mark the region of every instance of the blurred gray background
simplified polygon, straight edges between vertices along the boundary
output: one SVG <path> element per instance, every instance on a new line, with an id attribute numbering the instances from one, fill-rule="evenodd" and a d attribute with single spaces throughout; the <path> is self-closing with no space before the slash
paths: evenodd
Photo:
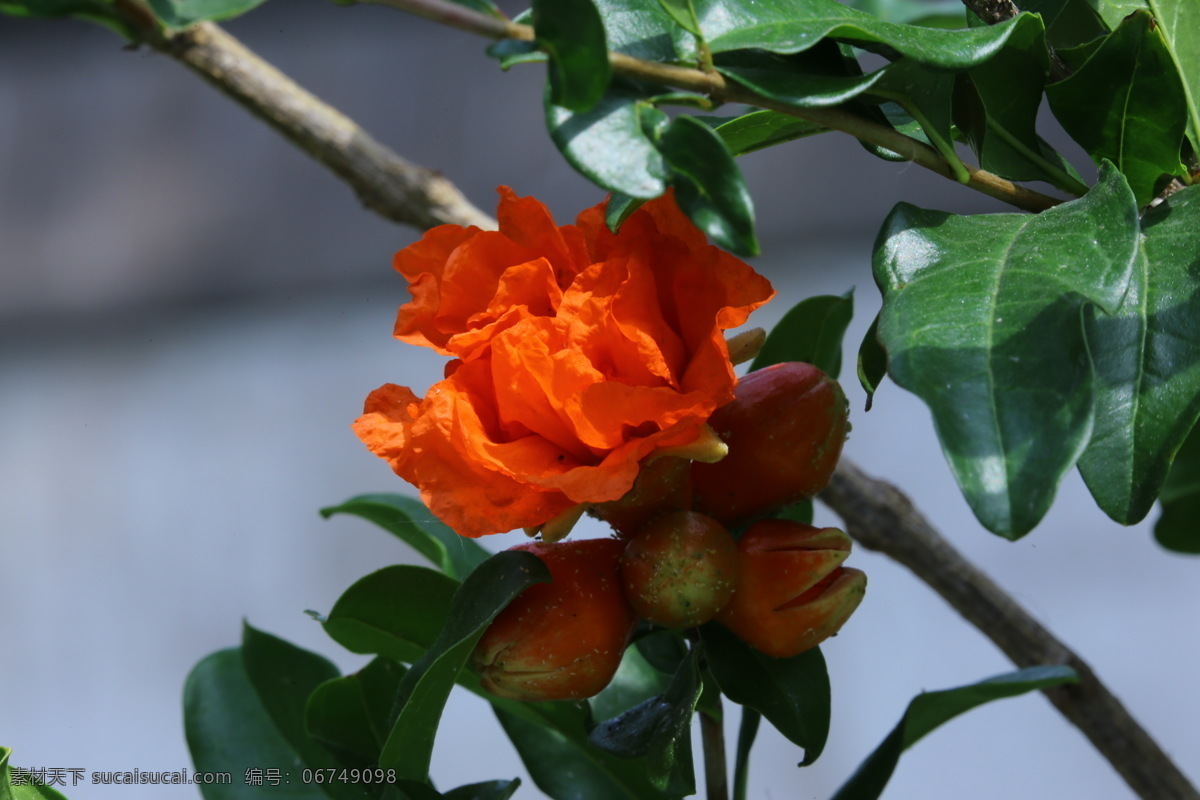
<path id="1" fill-rule="evenodd" d="M 408 491 L 348 430 L 368 391 L 389 380 L 422 390 L 440 376 L 441 358 L 390 338 L 395 308 L 409 297 L 390 256 L 418 236 L 362 209 L 348 189 L 249 115 L 165 56 L 125 50 L 113 33 L 81 23 L 0 19 L 0 510 L 0 745 L 13 747 L 15 766 L 168 771 L 188 766 L 179 697 L 186 672 L 207 653 L 237 643 L 243 620 L 331 658 L 348 672 L 365 661 L 338 648 L 303 611 L 327 611 L 352 580 L 383 566 L 416 558 L 387 535 L 351 517 L 321 521 L 316 509 L 365 491 Z M 853 376 L 846 376 L 855 427 L 846 452 L 863 467 L 902 486 L 950 539 L 1087 659 L 1195 781 L 1200 779 L 1196 561 L 1160 551 L 1144 525 L 1125 530 L 1104 518 L 1073 475 L 1043 525 L 1017 544 L 982 531 L 949 478 L 923 405 L 886 383 L 869 415 Z M 541 66 L 500 71 L 475 38 L 385 9 L 294 0 L 269 4 L 227 27 L 255 50 L 403 155 L 444 173 L 489 213 L 500 183 L 544 199 L 562 223 L 601 199 L 599 191 L 569 169 L 548 141 L 540 120 Z M 827 752 L 815 766 L 798 771 L 799 750 L 768 730 L 755 751 L 750 796 L 825 799 L 892 727 L 914 693 L 964 684 L 1011 669 L 1004 656 L 905 570 L 862 550 L 850 561 L 870 574 L 868 598 L 840 636 L 824 647 L 833 679 L 835 717 Z M 847 363 L 879 303 L 868 265 L 875 228 L 896 200 L 965 212 L 1006 210 L 914 166 L 876 161 L 846 136 L 830 134 L 743 159 L 757 205 L 764 256 L 754 261 L 781 293 L 753 322 L 767 327 L 803 296 L 856 289 L 857 315 L 848 339 Z M 887 798 L 1132 798 L 1118 777 L 1039 695 L 982 707 L 930 736 L 903 757 Z M 432 774 L 442 787 L 525 773 L 482 700 L 455 695 L 439 738 Z M 70 798 L 195 798 L 195 787 L 87 787 L 65 788 Z M 503 549 L 514 539 L 494 536 L 485 543 Z M 518 798 L 540 796 L 528 780 Z"/>

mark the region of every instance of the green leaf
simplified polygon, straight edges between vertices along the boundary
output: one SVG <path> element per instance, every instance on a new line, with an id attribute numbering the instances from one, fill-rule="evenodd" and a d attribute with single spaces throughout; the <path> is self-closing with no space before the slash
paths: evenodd
<path id="1" fill-rule="evenodd" d="M 970 176 L 956 153 L 952 132 L 952 101 L 956 79 L 954 72 L 931 68 L 914 59 L 901 59 L 884 70 L 883 79 L 871 90 L 873 94 L 899 104 L 909 116 L 918 123 L 924 137 L 948 162 L 960 182 L 966 183 Z"/>
<path id="2" fill-rule="evenodd" d="M 929 27 L 963 27 L 964 11 L 963 4 L 958 0 L 852 0 L 847 5 L 889 22 L 919 24 Z"/>
<path id="3" fill-rule="evenodd" d="M 200 661 L 187 677 L 184 688 L 184 725 L 188 745 L 196 771 L 228 772 L 234 780 L 228 784 L 206 784 L 199 787 L 204 800 L 260 800 L 273 797 L 298 798 L 302 800 L 328 800 L 322 785 L 294 782 L 290 785 L 246 782 L 253 769 L 259 775 L 268 770 L 293 771 L 303 764 L 300 756 L 269 715 L 248 675 L 241 648 L 230 648 L 215 653 Z"/>
<path id="4" fill-rule="evenodd" d="M 1182 553 L 1200 554 L 1200 526 L 1195 523 L 1200 517 L 1200 426 L 1193 429 L 1176 455 L 1160 496 L 1162 512 L 1155 524 L 1154 533 L 1159 544 L 1169 550 Z"/>
<path id="5" fill-rule="evenodd" d="M 516 714 L 503 704 L 493 704 L 493 710 L 538 788 L 553 800 L 582 800 L 586 798 L 603 798 L 607 800 L 643 800 L 661 796 L 644 777 L 645 770 L 639 762 L 620 759 L 591 746 L 587 741 L 586 718 L 581 707 L 560 703 L 552 704 L 574 712 L 574 724 L 543 725 Z"/>
<path id="6" fill-rule="evenodd" d="M 644 758 L 649 779 L 655 787 L 672 795 L 689 795 L 695 793 L 695 780 L 691 746 L 691 722 L 702 688 L 698 663 L 698 650 L 693 650 L 681 664 L 664 693 L 646 700 L 617 717 L 601 723 L 592 730 L 588 740 L 601 749 L 628 758 Z"/>
<path id="7" fill-rule="evenodd" d="M 1049 59 L 1043 31 L 1036 26 L 1028 25 L 1008 39 L 1006 45 L 992 59 L 969 70 L 969 85 L 965 85 L 961 97 L 970 100 L 956 116 L 983 168 L 1012 180 L 1043 180 L 1077 196 L 1086 193 L 1087 188 L 1067 162 L 1039 137 L 1036 131 L 1037 116 L 1049 70 Z"/>
<path id="8" fill-rule="evenodd" d="M 1056 49 L 1074 48 L 1103 36 L 1111 29 L 1106 25 L 1088 0 L 1025 0 L 1020 6 L 1023 11 L 1040 14 L 1044 20 L 1048 42 Z"/>
<path id="9" fill-rule="evenodd" d="M 472 572 L 454 594 L 446 623 L 429 649 L 412 667 L 400 685 L 397 697 L 398 713 L 382 751 L 379 763 L 384 769 L 395 768 L 400 779 L 427 781 L 430 758 L 438 724 L 448 695 L 477 642 L 496 615 L 514 598 L 530 585 L 551 580 L 545 564 L 533 554 L 519 551 L 505 551 L 490 558 Z"/>
<path id="10" fill-rule="evenodd" d="M 1047 97 L 1055 115 L 1070 136 L 1083 147 L 1097 164 L 1109 159 L 1126 175 L 1139 208 L 1154 196 L 1156 185 L 1163 176 L 1181 175 L 1180 148 L 1187 121 L 1187 97 L 1161 32 L 1147 12 L 1137 12 L 1122 23 L 1072 76 L 1047 88 Z"/>
<path id="11" fill-rule="evenodd" d="M 961 217 L 899 204 L 884 222 L 875 250 L 874 273 L 884 295 L 878 330 L 893 380 L 919 396 L 930 407 L 942 447 L 962 491 L 978 518 L 989 530 L 1014 540 L 1029 531 L 1046 513 L 1062 475 L 1075 464 L 1086 445 L 1092 427 L 1095 383 L 1082 325 L 1082 309 L 1090 302 L 1114 313 L 1128 289 L 1138 242 L 1137 208 L 1127 184 L 1111 164 L 1104 165 L 1097 185 L 1083 198 L 1036 215 L 1004 214 Z"/>
<path id="12" fill-rule="evenodd" d="M 821 108 L 845 103 L 871 88 L 883 76 L 884 71 L 854 75 L 832 69 L 824 63 L 825 59 L 810 58 L 814 49 L 799 54 L 783 55 L 761 51 L 740 51 L 722 54 L 715 59 L 715 66 L 718 72 L 740 85 L 775 101 L 800 108 Z"/>
<path id="13" fill-rule="evenodd" d="M 320 509 L 321 516 L 327 519 L 335 514 L 351 514 L 375 523 L 406 543 L 452 578 L 463 579 L 478 565 L 489 557 L 490 553 L 470 538 L 460 536 L 439 520 L 417 499 L 397 494 L 364 494 L 352 498 L 337 506 Z"/>
<path id="14" fill-rule="evenodd" d="M 853 315 L 853 289 L 841 296 L 824 295 L 808 298 L 798 303 L 774 326 L 750 367 L 751 372 L 773 364 L 796 361 L 811 363 L 836 380 L 841 371 L 843 337 Z"/>
<path id="15" fill-rule="evenodd" d="M 872 405 L 874 396 L 887 372 L 887 353 L 878 338 L 879 315 L 877 315 L 868 329 L 860 345 L 857 362 L 857 372 L 860 383 L 867 395 L 866 406 L 865 410 L 869 411 Z"/>
<path id="16" fill-rule="evenodd" d="M 676 30 L 675 20 L 667 13 L 661 3 L 644 0 L 596 0 L 595 4 L 604 22 L 606 37 L 609 49 L 648 61 L 673 61 L 677 55 L 672 40 L 672 32 Z"/>
<path id="17" fill-rule="evenodd" d="M 376 764 L 389 729 L 389 711 L 406 669 L 390 659 L 376 658 L 357 673 L 329 680 L 317 687 L 309 696 L 305 712 L 306 728 L 309 734 L 345 760 L 368 766 Z"/>
<path id="18" fill-rule="evenodd" d="M 161 22 L 171 28 L 178 29 L 202 21 L 212 21 L 232 18 L 244 14 L 261 4 L 266 0 L 148 0 L 150 7 Z"/>
<path id="19" fill-rule="evenodd" d="M 105 26 L 131 40 L 136 40 L 137 36 L 136 32 L 112 6 L 112 0 L 0 0 L 0 13 L 18 17 L 73 18 L 89 21 Z"/>
<path id="20" fill-rule="evenodd" d="M 395 565 L 365 576 L 347 589 L 335 604 L 323 626 L 332 638 L 351 652 L 384 656 L 398 662 L 411 663 L 420 659 L 435 640 L 445 623 L 451 601 L 460 584 L 448 577 L 431 569 L 409 565 Z"/>
<path id="21" fill-rule="evenodd" d="M 532 7 L 534 31 L 538 44 L 550 56 L 549 79 L 549 94 L 554 104 L 576 112 L 585 112 L 599 102 L 608 87 L 611 71 L 603 21 L 595 5 L 589 0 L 533 0 Z"/>
<path id="22" fill-rule="evenodd" d="M 829 129 L 812 122 L 770 110 L 759 110 L 735 117 L 714 127 L 714 131 L 721 137 L 729 151 L 736 156 L 797 139 L 825 132 Z"/>
<path id="23" fill-rule="evenodd" d="M 548 91 L 545 100 L 546 119 L 551 138 L 570 164 L 583 175 L 604 189 L 633 198 L 649 199 L 661 195 L 666 189 L 667 170 L 662 156 L 644 131 L 640 122 L 641 91 L 627 82 L 618 80 L 597 104 L 585 112 L 577 113 L 551 102 Z"/>
<path id="24" fill-rule="evenodd" d="M 658 147 L 670 170 L 677 204 L 706 235 L 718 246 L 744 256 L 757 255 L 759 248 L 755 235 L 752 200 L 741 173 L 721 138 L 707 126 L 691 117 L 680 116 L 669 123 L 658 140 Z"/>
<path id="25" fill-rule="evenodd" d="M 1095 366 L 1097 400 L 1095 426 L 1090 442 L 1079 462 L 1080 471 L 1098 505 L 1113 519 L 1126 525 L 1138 522 L 1149 512 L 1169 471 L 1172 459 L 1200 415 L 1200 277 L 1195 272 L 1200 246 L 1200 187 L 1188 187 L 1144 214 L 1138 251 L 1129 291 L 1113 315 L 1097 312 L 1086 317 L 1086 335 Z"/>
<path id="26" fill-rule="evenodd" d="M 873 753 L 862 763 L 854 774 L 835 794 L 833 800 L 871 800 L 880 796 L 895 769 L 901 753 L 928 733 L 957 716 L 985 703 L 1079 680 L 1073 670 L 1063 666 L 1045 666 L 1029 668 L 998 676 L 967 686 L 921 694 L 912 700 L 898 724 Z"/>
<path id="27" fill-rule="evenodd" d="M 537 42 L 512 39 L 505 39 L 494 43 L 485 50 L 488 55 L 500 61 L 501 68 L 505 71 L 518 64 L 547 62 L 548 58 L 545 52 L 539 49 Z"/>
<path id="28" fill-rule="evenodd" d="M 660 5 L 672 18 L 678 24 L 693 35 L 700 36 L 699 26 L 691 0 L 659 0 Z"/>
<path id="29" fill-rule="evenodd" d="M 701 628 L 709 668 L 723 692 L 733 701 L 761 713 L 782 735 L 806 752 L 800 766 L 810 765 L 821 755 L 828 736 L 831 710 L 831 694 L 826 664 L 818 646 L 787 660 L 770 658 L 743 642 L 724 627 L 714 622 Z"/>
<path id="30" fill-rule="evenodd" d="M 855 44 L 869 50 L 879 50 L 913 59 L 920 63 L 945 69 L 966 69 L 987 60 L 1001 48 L 1010 36 L 1028 26 L 1042 27 L 1040 21 L 1030 15 L 1021 15 L 998 25 L 975 29 L 943 30 L 887 22 L 832 0 L 697 0 L 696 7 L 701 26 L 713 53 L 747 49 L 760 49 L 778 53 L 794 53 L 808 49 L 826 37 Z"/>
<path id="31" fill-rule="evenodd" d="M 65 796 L 46 783 L 34 782 L 29 772 L 24 771 L 14 774 L 14 768 L 10 766 L 9 761 L 12 752 L 10 748 L 0 746 L 0 800 L 66 800 Z"/>
<path id="32" fill-rule="evenodd" d="M 643 204 L 643 200 L 625 195 L 621 193 L 614 193 L 609 197 L 606 207 L 605 222 L 610 232 L 617 233 L 626 219 Z"/>
<path id="33" fill-rule="evenodd" d="M 1187 112 L 1187 135 L 1194 152 L 1200 157 L 1200 5 L 1193 0 L 1149 0 L 1149 5 L 1182 83 L 1186 98 Z"/>
<path id="34" fill-rule="evenodd" d="M 308 733 L 305 722 L 305 711 L 309 695 L 319 686 L 339 675 L 337 668 L 325 658 L 295 646 L 283 640 L 244 624 L 241 652 L 245 673 L 264 711 L 295 754 L 296 761 L 312 768 L 340 768 L 344 765 Z M 364 800 L 370 796 L 363 784 L 330 782 L 322 785 L 323 791 L 331 797 Z"/>

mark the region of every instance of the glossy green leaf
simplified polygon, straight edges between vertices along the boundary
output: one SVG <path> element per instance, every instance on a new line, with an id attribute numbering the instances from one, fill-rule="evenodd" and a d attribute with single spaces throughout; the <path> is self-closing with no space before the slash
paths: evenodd
<path id="1" fill-rule="evenodd" d="M 650 199 L 661 195 L 666 189 L 667 170 L 662 156 L 642 128 L 639 107 L 645 104 L 638 89 L 624 81 L 614 81 L 613 86 L 598 103 L 585 112 L 577 113 L 552 103 L 548 92 L 545 101 L 546 119 L 551 138 L 570 164 L 587 178 L 606 190 L 634 198 Z"/>
<path id="2" fill-rule="evenodd" d="M 305 721 L 305 711 L 309 696 L 317 687 L 339 675 L 337 668 L 325 658 L 244 624 L 241 652 L 245 673 L 264 711 L 295 754 L 297 762 L 311 768 L 327 768 L 340 769 L 344 765 L 308 733 Z M 366 800 L 370 795 L 363 784 L 331 782 L 322 785 L 323 792 L 339 800 Z"/>
<path id="3" fill-rule="evenodd" d="M 405 542 L 451 577 L 461 580 L 491 554 L 471 539 L 459 535 L 439 520 L 417 499 L 398 494 L 365 494 L 351 498 L 340 505 L 322 508 L 319 513 L 327 519 L 335 514 L 348 514 L 358 516 L 378 525 Z"/>
<path id="4" fill-rule="evenodd" d="M 538 46 L 535 41 L 530 41 L 511 39 L 505 39 L 494 43 L 486 49 L 486 53 L 499 61 L 502 69 L 506 71 L 519 64 L 547 62 L 548 56 Z"/>
<path id="5" fill-rule="evenodd" d="M 426 782 L 435 735 L 446 700 L 477 642 L 493 618 L 514 598 L 531 584 L 550 581 L 549 573 L 544 563 L 534 555 L 519 551 L 505 551 L 492 557 L 472 572 L 454 594 L 446 623 L 429 649 L 411 668 L 402 682 L 397 697 L 398 713 L 380 756 L 380 767 L 397 769 L 397 777 Z"/>
<path id="6" fill-rule="evenodd" d="M 549 79 L 549 92 L 552 103 L 578 113 L 586 111 L 600 101 L 608 87 L 611 71 L 603 21 L 595 5 L 589 0 L 532 0 L 532 21 L 538 45 L 550 56 Z"/>
<path id="7" fill-rule="evenodd" d="M 873 94 L 899 104 L 911 119 L 917 122 L 925 138 L 948 162 L 960 182 L 966 183 L 969 176 L 956 151 L 952 133 L 952 120 L 953 97 L 956 79 L 955 74 L 945 70 L 933 69 L 914 59 L 901 59 L 884 70 L 882 80 L 871 89 Z"/>
<path id="8" fill-rule="evenodd" d="M 1098 505 L 1113 519 L 1126 525 L 1138 522 L 1150 511 L 1170 468 L 1171 461 L 1200 414 L 1200 276 L 1195 273 L 1200 247 L 1200 187 L 1188 187 L 1146 213 L 1142 221 L 1139 250 L 1128 294 L 1113 315 L 1096 312 L 1086 317 L 1086 335 L 1095 366 L 1097 400 L 1094 431 L 1087 449 L 1079 461 L 1080 471 Z"/>
<path id="9" fill-rule="evenodd" d="M 835 794 L 833 800 L 872 800 L 880 796 L 895 769 L 901 753 L 928 733 L 957 716 L 985 703 L 1076 681 L 1078 677 L 1073 670 L 1063 666 L 1046 666 L 1029 668 L 998 676 L 967 686 L 921 694 L 912 700 L 898 724 L 873 753 L 862 763 L 854 774 Z M 981 742 L 980 747 L 989 747 L 993 743 Z"/>
<path id="10" fill-rule="evenodd" d="M 1155 524 L 1154 535 L 1160 545 L 1169 550 L 1183 553 L 1200 554 L 1200 525 L 1196 524 L 1200 517 L 1200 427 L 1194 428 L 1176 455 L 1160 496 L 1162 512 Z"/>
<path id="11" fill-rule="evenodd" d="M 851 0 L 848 5 L 885 21 L 898 23 L 919 24 L 929 27 L 963 27 L 964 7 L 960 0 Z"/>
<path id="12" fill-rule="evenodd" d="M 715 59 L 716 70 L 734 82 L 763 96 L 782 103 L 800 108 L 821 108 L 845 103 L 871 88 L 884 74 L 883 70 L 865 75 L 851 75 L 837 72 L 806 56 L 810 55 L 812 50 L 797 54 L 782 55 L 763 51 L 740 51 L 722 54 Z"/>
<path id="13" fill-rule="evenodd" d="M 0 746 L 0 800 L 65 800 L 65 796 L 50 785 L 49 775 L 45 783 L 38 782 L 28 771 L 18 771 L 10 765 L 11 748 Z M 73 780 L 73 776 L 68 772 L 63 780 Z"/>
<path id="14" fill-rule="evenodd" d="M 643 200 L 619 193 L 613 193 L 609 198 L 606 205 L 605 223 L 609 230 L 614 233 L 618 232 L 621 226 L 627 218 L 643 204 Z"/>
<path id="15" fill-rule="evenodd" d="M 591 731 L 589 740 L 603 750 L 628 758 L 644 758 L 648 777 L 654 786 L 670 795 L 688 795 L 695 792 L 695 780 L 691 746 L 691 722 L 702 688 L 698 664 L 698 650 L 693 650 L 681 664 L 664 693 L 646 700 L 615 718 L 602 722 Z"/>
<path id="16" fill-rule="evenodd" d="M 735 702 L 761 713 L 782 735 L 805 751 L 801 766 L 810 765 L 821 755 L 828 736 L 831 710 L 831 692 L 825 661 L 817 646 L 792 658 L 780 659 L 770 658 L 745 643 L 715 621 L 701 628 L 708 666 L 724 694 Z"/>
<path id="17" fill-rule="evenodd" d="M 673 61 L 677 56 L 672 40 L 672 33 L 676 28 L 676 23 L 659 2 L 652 0 L 596 0 L 595 4 L 604 22 L 607 42 L 610 49 L 648 61 Z"/>
<path id="18" fill-rule="evenodd" d="M 112 0 L 0 0 L 0 13 L 17 17 L 73 18 L 94 22 L 109 28 L 131 40 L 137 39 L 135 31 L 112 6 Z"/>
<path id="19" fill-rule="evenodd" d="M 841 296 L 828 295 L 811 297 L 801 301 L 788 311 L 772 329 L 750 368 L 751 372 L 773 364 L 796 361 L 812 363 L 834 379 L 839 376 L 842 360 L 843 337 L 853 315 L 853 289 Z"/>
<path id="20" fill-rule="evenodd" d="M 695 12 L 691 0 L 659 0 L 660 4 L 676 23 L 689 32 L 695 35 L 701 35 Z"/>
<path id="21" fill-rule="evenodd" d="M 456 581 L 431 569 L 409 565 L 395 565 L 365 576 L 347 589 L 335 604 L 323 626 L 332 638 L 351 652 L 384 656 L 398 662 L 411 663 L 420 659 L 435 640 L 446 621 L 452 599 L 459 585 Z"/>
<path id="22" fill-rule="evenodd" d="M 1149 4 L 1183 85 L 1187 108 L 1187 135 L 1196 154 L 1200 157 L 1200 4 L 1192 0 L 1149 0 Z"/>
<path id="23" fill-rule="evenodd" d="M 1110 159 L 1126 176 L 1139 206 L 1145 205 L 1154 195 L 1156 186 L 1163 177 L 1182 174 L 1184 170 L 1180 162 L 1180 149 L 1187 121 L 1187 98 L 1162 34 L 1148 13 L 1139 11 L 1124 21 L 1072 76 L 1047 88 L 1047 97 L 1055 115 L 1069 135 L 1084 148 L 1097 164 Z"/>
<path id="24" fill-rule="evenodd" d="M 493 710 L 538 788 L 553 800 L 581 800 L 585 798 L 603 798 L 607 800 L 639 800 L 660 796 L 645 777 L 644 767 L 638 762 L 622 759 L 599 750 L 588 743 L 584 715 L 578 714 L 575 726 L 544 726 L 513 713 L 511 709 L 495 703 Z M 578 706 L 568 706 L 578 712 Z"/>
<path id="25" fill-rule="evenodd" d="M 755 235 L 753 204 L 743 177 L 721 137 L 704 124 L 688 116 L 682 116 L 670 121 L 658 140 L 658 147 L 669 167 L 677 204 L 701 230 L 718 246 L 744 256 L 756 255 L 759 249 Z"/>
<path id="26" fill-rule="evenodd" d="M 1092 429 L 1095 381 L 1082 326 L 1082 311 L 1089 302 L 1114 313 L 1128 289 L 1138 243 L 1137 207 L 1121 173 L 1106 163 L 1096 186 L 1083 198 L 1037 214 L 953 215 L 899 204 L 885 221 L 876 245 L 873 271 L 884 296 L 877 337 L 887 351 L 889 372 L 896 383 L 918 395 L 930 407 L 944 453 L 964 495 L 984 527 L 1008 538 L 1019 538 L 1037 524 L 1050 505 L 1062 475 L 1077 463 Z"/>
<path id="27" fill-rule="evenodd" d="M 860 345 L 857 361 L 857 372 L 860 383 L 867 395 L 866 406 L 865 410 L 869 411 L 872 405 L 874 396 L 887 372 L 887 353 L 878 338 L 878 329 L 879 319 L 878 314 L 868 329 Z"/>
<path id="28" fill-rule="evenodd" d="M 714 131 L 721 137 L 729 151 L 736 156 L 797 139 L 825 132 L 829 129 L 812 122 L 770 110 L 760 110 L 734 117 L 714 127 Z"/>
<path id="29" fill-rule="evenodd" d="M 266 0 L 148 0 L 149 5 L 160 21 L 170 28 L 179 29 L 200 21 L 229 19 L 245 13 L 262 4 Z"/>
<path id="30" fill-rule="evenodd" d="M 697 0 L 696 8 L 702 29 L 714 53 L 747 49 L 760 49 L 778 53 L 794 53 L 808 49 L 827 37 L 855 44 L 866 49 L 883 49 L 931 66 L 947 69 L 966 69 L 986 60 L 1003 47 L 1009 36 L 1027 26 L 1041 27 L 1041 23 L 1033 16 L 1021 15 L 998 25 L 976 29 L 945 30 L 887 22 L 833 0 Z"/>
<path id="31" fill-rule="evenodd" d="M 230 784 L 206 784 L 199 787 L 204 800 L 266 800 L 273 797 L 297 798 L 301 800 L 328 800 L 322 785 L 312 784 L 271 785 L 268 781 L 258 785 L 245 781 L 249 770 L 280 770 L 280 775 L 304 765 L 299 755 L 269 715 L 247 673 L 241 647 L 219 651 L 200 661 L 187 677 L 184 687 L 184 725 L 188 745 L 196 771 L 227 772 L 235 779 Z"/>
<path id="32" fill-rule="evenodd" d="M 357 673 L 329 680 L 317 687 L 309 696 L 305 712 L 306 729 L 312 736 L 349 763 L 360 763 L 364 766 L 375 765 L 389 729 L 389 714 L 398 687 L 406 669 L 390 659 L 376 658 Z"/>
<path id="33" fill-rule="evenodd" d="M 1056 49 L 1073 48 L 1107 34 L 1110 30 L 1088 0 L 1025 0 L 1020 7 L 1023 11 L 1041 14 L 1046 28 L 1047 41 Z"/>
<path id="34" fill-rule="evenodd" d="M 1028 25 L 1010 37 L 1006 45 L 992 58 L 968 71 L 970 80 L 959 97 L 970 102 L 962 103 L 956 118 L 978 158 L 982 168 L 1012 180 L 1043 180 L 1077 196 L 1086 193 L 1087 189 L 1068 163 L 1038 136 L 1036 129 L 1037 117 L 1049 71 L 1049 59 L 1042 29 Z"/>

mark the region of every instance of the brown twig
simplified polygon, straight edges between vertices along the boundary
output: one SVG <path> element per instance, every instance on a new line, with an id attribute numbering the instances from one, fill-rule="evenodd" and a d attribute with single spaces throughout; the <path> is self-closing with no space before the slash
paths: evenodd
<path id="1" fill-rule="evenodd" d="M 1068 665 L 1080 675 L 1079 683 L 1044 691 L 1059 711 L 1080 729 L 1142 799 L 1149 800 L 1200 800 L 1200 795 L 1170 759 L 1091 670 L 1088 664 L 1031 616 L 989 578 L 969 562 L 940 535 L 902 492 L 885 482 L 871 478 L 843 458 L 829 487 L 818 497 L 842 517 L 850 535 L 866 548 L 880 551 L 911 570 L 992 641 L 1019 667 L 1042 665 Z"/>
<path id="2" fill-rule="evenodd" d="M 141 34 L 143 42 L 181 62 L 257 116 L 348 183 L 366 206 L 393 221 L 423 229 L 445 223 L 495 227 L 490 217 L 470 203 L 452 183 L 433 170 L 410 163 L 379 142 L 350 119 L 312 95 L 217 26 L 203 22 L 176 33 L 163 32 L 139 5 L 129 0 L 117 0 L 117 7 Z"/>

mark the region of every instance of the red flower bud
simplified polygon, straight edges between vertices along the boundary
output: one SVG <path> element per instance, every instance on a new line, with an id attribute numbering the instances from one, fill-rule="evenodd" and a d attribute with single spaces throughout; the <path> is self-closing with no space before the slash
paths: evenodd
<path id="1" fill-rule="evenodd" d="M 692 502 L 692 489 L 690 475 L 690 462 L 683 458 L 671 456 L 661 456 L 644 463 L 630 491 L 617 500 L 593 505 L 590 513 L 611 525 L 620 537 L 628 539 L 636 535 L 651 521 L 671 512 L 689 510 Z"/>
<path id="2" fill-rule="evenodd" d="M 820 529 L 787 520 L 770 519 L 753 524 L 739 541 L 739 585 L 733 599 L 717 616 L 717 620 L 746 642 L 771 657 L 783 658 L 795 656 L 817 645 L 837 632 L 861 602 L 866 588 L 866 575 L 859 570 L 840 566 L 850 553 L 851 539 L 837 528 Z"/>
<path id="3" fill-rule="evenodd" d="M 814 496 L 826 487 L 838 460 L 848 431 L 847 402 L 838 383 L 810 364 L 795 362 L 774 365 L 745 375 L 736 386 L 733 401 L 714 412 L 708 423 L 729 446 L 728 456 L 715 463 L 694 463 L 692 470 L 696 509 L 729 526 L 768 514 L 791 503 Z"/>
<path id="4" fill-rule="evenodd" d="M 738 574 L 737 546 L 725 527 L 711 518 L 694 512 L 682 511 L 663 516 L 648 525 L 627 546 L 620 562 L 626 596 L 639 616 L 657 624 L 673 628 L 691 628 L 709 621 L 729 602 L 735 591 Z"/>
<path id="5" fill-rule="evenodd" d="M 618 561 L 626 544 L 611 538 L 551 543 L 530 541 L 510 549 L 531 552 L 545 562 L 553 582 L 531 585 L 497 616 L 476 646 L 472 659 L 485 688 L 497 696 L 529 701 L 580 699 L 594 696 L 610 682 L 619 665 L 636 619 L 621 589 Z"/>

